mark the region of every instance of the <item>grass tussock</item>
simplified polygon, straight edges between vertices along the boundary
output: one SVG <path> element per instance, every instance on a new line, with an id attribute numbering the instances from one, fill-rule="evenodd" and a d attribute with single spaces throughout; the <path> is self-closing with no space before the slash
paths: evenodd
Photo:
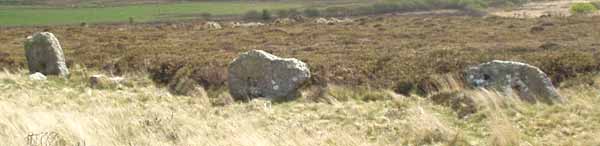
<path id="1" fill-rule="evenodd" d="M 213 145 L 416 145 L 595 145 L 600 143 L 593 138 L 600 135 L 600 107 L 598 107 L 598 86 L 581 85 L 562 89 L 564 95 L 570 98 L 569 103 L 563 105 L 525 104 L 513 98 L 500 95 L 494 92 L 460 89 L 478 105 L 479 110 L 466 117 L 458 117 L 449 105 L 439 104 L 429 98 L 414 95 L 408 96 L 399 95 L 389 91 L 363 88 L 359 89 L 330 85 L 324 94 L 333 99 L 327 101 L 309 100 L 307 96 L 297 101 L 282 103 L 274 103 L 264 100 L 255 100 L 245 103 L 228 101 L 226 92 L 221 89 L 209 90 L 200 96 L 206 96 L 212 104 L 206 104 L 196 96 L 172 95 L 167 88 L 152 83 L 149 76 L 144 74 L 126 75 L 134 84 L 121 88 L 91 89 L 87 83 L 85 69 L 73 69 L 73 73 L 69 80 L 51 77 L 46 81 L 32 81 L 27 78 L 25 71 L 12 72 L 7 70 L 0 73 L 0 88 L 2 92 L 0 98 L 0 136 L 1 145 L 40 145 L 44 144 L 57 145 Z"/>

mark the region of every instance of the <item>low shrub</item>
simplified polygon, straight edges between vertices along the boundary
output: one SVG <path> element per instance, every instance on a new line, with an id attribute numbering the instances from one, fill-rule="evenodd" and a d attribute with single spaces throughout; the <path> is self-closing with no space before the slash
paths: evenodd
<path id="1" fill-rule="evenodd" d="M 288 9 L 287 12 L 289 17 L 293 17 L 302 15 L 302 14 L 298 9 L 292 8 L 290 9 Z"/>
<path id="2" fill-rule="evenodd" d="M 303 13 L 304 13 L 305 16 L 310 17 L 317 17 L 321 16 L 321 11 L 317 9 L 311 8 L 307 8 L 309 9 L 305 9 Z"/>
<path id="3" fill-rule="evenodd" d="M 551 54 L 544 57 L 551 61 L 543 62 L 540 67 L 542 70 L 549 74 L 552 80 L 556 85 L 568 79 L 575 78 L 579 76 L 596 72 L 600 67 L 597 57 L 596 59 L 593 54 L 579 51 L 572 52 Z"/>
<path id="4" fill-rule="evenodd" d="M 405 81 L 403 81 L 395 84 L 393 88 L 395 93 L 397 93 L 406 96 L 410 96 L 411 92 L 415 89 L 415 85 L 413 83 Z"/>
<path id="5" fill-rule="evenodd" d="M 372 6 L 375 13 L 384 13 L 393 12 L 401 10 L 401 5 L 394 3 L 376 3 L 378 4 L 373 4 L 373 6 Z"/>
<path id="6" fill-rule="evenodd" d="M 324 10 L 324 11 L 327 15 L 338 16 L 346 16 L 350 15 L 350 14 L 352 10 L 351 8 L 343 7 L 329 7 Z"/>
<path id="7" fill-rule="evenodd" d="M 267 20 L 271 20 L 273 17 L 270 11 L 265 9 L 262 10 L 261 19 L 266 21 Z"/>
<path id="8" fill-rule="evenodd" d="M 244 19 L 251 20 L 257 20 L 262 18 L 262 14 L 259 12 L 255 10 L 251 10 L 251 11 L 246 12 L 243 17 Z"/>
<path id="9" fill-rule="evenodd" d="M 284 9 L 282 10 L 276 10 L 275 13 L 276 17 L 280 18 L 284 18 L 289 17 L 291 16 L 289 11 Z"/>
<path id="10" fill-rule="evenodd" d="M 203 17 L 202 18 L 206 19 L 210 19 L 213 15 L 210 13 L 207 12 L 199 14 Z"/>
<path id="11" fill-rule="evenodd" d="M 598 10 L 596 6 L 591 3 L 574 3 L 570 8 L 570 12 L 575 15 L 582 14 L 587 14 L 596 12 Z"/>

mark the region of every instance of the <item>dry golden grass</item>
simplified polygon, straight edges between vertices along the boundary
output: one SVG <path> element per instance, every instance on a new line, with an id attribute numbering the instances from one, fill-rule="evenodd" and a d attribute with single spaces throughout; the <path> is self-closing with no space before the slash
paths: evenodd
<path id="1" fill-rule="evenodd" d="M 282 103 L 273 103 L 263 100 L 256 100 L 246 103 L 235 103 L 223 106 L 209 104 L 201 98 L 208 98 L 213 102 L 223 96 L 205 97 L 173 96 L 163 87 L 157 86 L 143 73 L 125 75 L 132 83 L 119 89 L 89 89 L 85 79 L 91 72 L 80 68 L 73 68 L 73 74 L 69 80 L 51 77 L 48 81 L 29 81 L 24 71 L 11 72 L 7 71 L 0 73 L 0 122 L 0 145 L 39 145 L 43 144 L 72 146 L 77 145 L 271 145 L 294 145 L 303 146 L 326 145 L 477 145 L 596 145 L 600 143 L 595 137 L 600 136 L 600 100 L 598 86 L 580 85 L 561 90 L 570 100 L 567 104 L 550 106 L 542 104 L 532 105 L 522 103 L 515 98 L 502 96 L 490 91 L 474 91 L 449 87 L 447 88 L 465 92 L 477 102 L 480 111 L 465 118 L 458 118 L 453 110 L 449 107 L 437 104 L 425 97 L 397 95 L 390 91 L 373 89 L 358 89 L 341 86 L 331 86 L 325 95 L 332 99 L 327 103 L 301 99 L 297 101 Z M 220 95 L 222 91 L 209 91 L 208 95 Z M 445 81 L 452 82 L 451 78 Z"/>
<path id="2" fill-rule="evenodd" d="M 43 28 L 31 27 L 0 28 L 0 68 L 9 68 L 0 75 L 0 145 L 270 145 L 463 145 L 599 145 L 600 127 L 600 77 L 594 74 L 600 68 L 596 49 L 600 36 L 597 32 L 599 17 L 534 19 L 484 18 L 457 16 L 391 16 L 387 18 L 366 18 L 355 23 L 324 26 L 306 23 L 284 26 L 214 30 L 193 29 L 200 23 L 152 24 L 131 26 L 123 25 L 97 25 L 88 27 L 68 26 L 48 26 L 61 40 L 73 74 L 69 80 L 53 77 L 46 81 L 29 81 L 23 68 L 25 63 L 22 47 L 23 37 Z M 303 91 L 304 97 L 296 101 L 281 103 L 259 100 L 243 103 L 233 102 L 224 87 L 227 63 L 239 53 L 250 49 L 264 49 L 282 57 L 297 57 L 311 65 L 311 69 L 317 77 L 311 85 Z M 531 104 L 522 103 L 513 96 L 506 96 L 490 91 L 464 89 L 460 81 L 460 72 L 467 66 L 493 59 L 516 60 L 539 66 L 560 84 L 561 93 L 570 99 L 566 104 L 558 105 Z M 180 68 L 191 69 L 190 77 L 206 88 L 206 93 L 194 94 L 198 97 L 171 95 L 164 85 L 173 79 Z M 86 79 L 97 71 L 126 76 L 129 81 L 122 87 L 102 89 L 90 89 Z M 544 27 L 542 32 L 531 32 L 531 27 Z M 457 93 L 464 93 L 464 98 L 452 98 Z"/>

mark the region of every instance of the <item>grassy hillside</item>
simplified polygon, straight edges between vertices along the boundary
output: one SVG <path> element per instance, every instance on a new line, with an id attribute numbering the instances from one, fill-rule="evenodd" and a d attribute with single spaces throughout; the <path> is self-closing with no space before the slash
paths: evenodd
<path id="1" fill-rule="evenodd" d="M 162 3 L 177 2 L 181 0 L 0 0 L 0 5 L 35 5 L 58 6 L 87 6 L 110 5 L 114 5 L 133 4 L 137 4 L 158 3 Z"/>
<path id="2" fill-rule="evenodd" d="M 0 32 L 0 88 L 0 145 L 53 145 L 64 146 L 87 145 L 208 145 L 312 146 L 448 145 L 534 146 L 541 145 L 600 145 L 600 75 L 600 54 L 598 50 L 600 34 L 600 17 L 582 17 L 522 19 L 461 16 L 452 13 L 437 15 L 384 15 L 355 18 L 355 22 L 340 24 L 316 24 L 311 21 L 288 25 L 273 25 L 249 28 L 226 26 L 220 30 L 202 29 L 203 22 L 181 22 L 146 24 L 91 25 L 87 26 L 63 25 L 32 27 L 1 27 Z M 309 65 L 314 77 L 302 90 L 302 97 L 295 101 L 278 103 L 262 100 L 247 102 L 233 102 L 225 87 L 227 64 L 239 54 L 251 49 L 261 49 L 282 57 L 298 58 Z M 493 91 L 465 89 L 461 82 L 461 73 L 466 67 L 495 59 L 525 62 L 539 67 L 550 76 L 568 102 L 557 105 L 533 104 L 524 103 L 511 95 L 499 95 Z M 23 45 L 24 37 L 43 30 L 53 32 L 61 42 L 71 74 L 69 80 L 52 76 L 46 81 L 28 80 Z M 190 77 L 205 89 L 195 97 L 171 95 L 164 86 L 180 68 L 193 70 Z M 121 86 L 91 90 L 88 80 L 89 76 L 98 73 L 122 75 L 127 81 Z M 29 10 L 50 10 L 63 11 L 53 16 L 67 15 L 72 10 L 110 9 L 104 21 L 113 21 L 113 13 L 120 7 L 59 9 L 37 8 L 20 6 Z M 125 7 L 140 7 L 139 20 L 152 20 L 161 16 L 141 14 L 151 7 L 201 5 L 209 2 L 161 5 L 142 5 Z M 165 7 L 169 12 L 182 13 L 196 9 L 191 6 L 186 8 Z M 292 4 L 268 6 L 273 3 L 260 3 L 270 7 L 297 7 Z M 232 3 L 215 3 L 232 8 Z M 16 12 L 23 9 L 0 8 Z M 230 14 L 224 10 L 210 10 Z"/>
<path id="3" fill-rule="evenodd" d="M 216 2 L 228 2 L 235 1 L 252 3 L 253 2 L 276 2 L 282 0 L 0 0 L 0 5 L 34 5 L 57 6 L 81 6 L 85 7 L 96 6 L 116 6 L 121 5 L 144 4 L 156 4 L 160 3 L 164 4 L 166 3 L 189 2 L 205 2 L 209 1 Z M 284 2 L 299 2 L 308 3 L 315 2 L 332 3 L 358 1 L 365 1 L 363 0 L 287 0 Z"/>
<path id="4" fill-rule="evenodd" d="M 78 24 L 84 22 L 88 23 L 101 22 L 127 22 L 132 16 L 136 22 L 142 22 L 154 20 L 167 19 L 171 16 L 190 14 L 194 14 L 198 15 L 202 13 L 209 13 L 213 15 L 229 15 L 242 14 L 251 10 L 274 9 L 281 9 L 296 8 L 303 5 L 296 3 L 272 2 L 190 2 L 188 3 L 150 4 L 144 5 L 134 5 L 107 7 L 73 8 L 45 8 L 37 6 L 8 6 L 0 7 L 0 26 L 44 25 L 59 24 Z"/>
<path id="5" fill-rule="evenodd" d="M 89 89 L 85 78 L 92 73 L 83 68 L 73 67 L 70 81 L 52 77 L 47 81 L 29 81 L 24 71 L 0 73 L 0 113 L 0 145 L 50 145 L 62 146 L 87 145 L 251 145 L 274 146 L 283 145 L 300 146 L 407 145 L 494 145 L 501 146 L 524 145 L 596 145 L 600 143 L 596 137 L 600 136 L 600 101 L 597 83 L 593 86 L 581 85 L 561 89 L 563 95 L 570 99 L 567 104 L 550 106 L 542 104 L 534 105 L 519 102 L 512 97 L 500 96 L 492 92 L 463 90 L 476 101 L 479 111 L 464 118 L 457 117 L 458 112 L 446 105 L 437 103 L 427 97 L 398 95 L 386 90 L 364 89 L 359 90 L 341 86 L 330 86 L 328 92 L 315 101 L 308 90 L 304 90 L 304 97 L 300 100 L 284 103 L 272 103 L 268 101 L 258 100 L 247 103 L 235 103 L 223 106 L 221 101 L 229 95 L 224 91 L 209 90 L 207 95 L 194 97 L 170 95 L 166 90 L 151 83 L 148 77 L 141 73 L 125 75 L 130 83 L 119 89 Z M 598 78 L 594 78 L 594 82 L 598 83 Z"/>
<path id="6" fill-rule="evenodd" d="M 14 4 L 4 5 L 0 1 L 0 26 L 37 25 L 69 24 L 105 22 L 127 22 L 130 16 L 139 22 L 155 21 L 169 19 L 180 19 L 205 18 L 202 16 L 216 16 L 231 15 L 244 16 L 242 14 L 251 11 L 262 12 L 263 9 L 272 10 L 278 14 L 300 14 L 313 17 L 325 17 L 332 16 L 336 17 L 357 16 L 402 12 L 424 11 L 444 9 L 454 9 L 464 11 L 474 15 L 483 15 L 487 7 L 496 7 L 517 6 L 528 2 L 523 0 L 470 0 L 466 1 L 458 0 L 376 0 L 372 1 L 360 0 L 334 0 L 330 1 L 316 0 L 267 1 L 242 0 L 238 1 L 200 1 L 146 0 L 130 0 L 126 1 L 100 0 L 81 1 L 73 0 L 50 0 L 48 1 L 22 1 L 33 3 L 29 4 L 19 5 Z M 7 1 L 3 3 L 11 3 Z"/>

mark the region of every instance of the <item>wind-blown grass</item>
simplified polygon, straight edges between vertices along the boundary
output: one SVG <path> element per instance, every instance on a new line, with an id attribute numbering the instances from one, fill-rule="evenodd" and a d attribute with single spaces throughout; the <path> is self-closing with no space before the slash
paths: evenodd
<path id="1" fill-rule="evenodd" d="M 24 71 L 11 73 L 7 71 L 0 73 L 0 145 L 27 145 L 28 142 L 36 144 L 75 145 L 85 143 L 86 145 L 596 145 L 600 143 L 594 137 L 600 136 L 600 110 L 597 86 L 578 86 L 561 90 L 571 101 L 563 105 L 527 105 L 516 100 L 506 100 L 505 97 L 489 91 L 466 91 L 476 99 L 482 110 L 466 118 L 458 118 L 450 108 L 435 104 L 426 97 L 396 95 L 388 91 L 371 91 L 390 97 L 364 101 L 359 99 L 339 97 L 339 92 L 352 91 L 341 89 L 350 87 L 337 87 L 330 90 L 336 90 L 338 98 L 345 98 L 349 100 L 324 103 L 301 99 L 287 103 L 272 103 L 264 100 L 255 100 L 247 103 L 236 103 L 226 106 L 213 106 L 198 98 L 209 98 L 214 101 L 216 97 L 173 96 L 161 87 L 155 86 L 143 74 L 125 76 L 134 83 L 121 89 L 104 89 L 104 90 L 88 89 L 85 76 L 91 74 L 81 69 L 74 69 L 70 80 L 52 77 L 48 81 L 29 81 Z"/>

